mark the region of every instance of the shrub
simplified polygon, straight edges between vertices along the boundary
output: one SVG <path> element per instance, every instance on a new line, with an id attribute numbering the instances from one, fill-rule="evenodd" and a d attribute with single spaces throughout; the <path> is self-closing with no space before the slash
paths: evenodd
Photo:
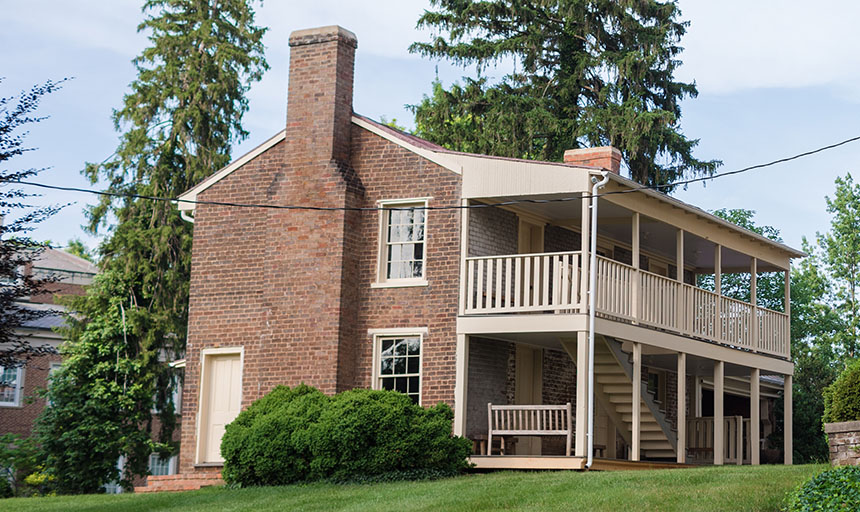
<path id="1" fill-rule="evenodd" d="M 322 410 L 330 399 L 314 388 L 304 385 L 291 388 L 279 386 L 238 415 L 236 419 L 226 427 L 221 446 L 221 453 L 225 460 L 222 474 L 225 481 L 230 484 L 251 485 L 282 485 L 305 479 L 309 471 L 311 455 L 306 448 L 306 444 L 299 444 L 295 441 L 307 429 L 316 422 Z"/>
<path id="2" fill-rule="evenodd" d="M 860 510 L 860 466 L 843 466 L 822 472 L 803 483 L 790 495 L 786 511 L 791 512 L 820 512 Z"/>
<path id="3" fill-rule="evenodd" d="M 221 448 L 225 460 L 223 476 L 229 485 L 281 485 L 299 481 L 326 480 L 345 482 L 378 481 L 437 477 L 455 474 L 467 466 L 466 459 L 472 448 L 468 440 L 451 435 L 452 410 L 443 404 L 426 409 L 412 403 L 406 395 L 391 391 L 351 390 L 329 398 L 313 388 L 302 385 L 295 388 L 278 387 L 239 415 L 226 429 Z"/>
<path id="4" fill-rule="evenodd" d="M 825 423 L 852 421 L 860 420 L 860 358 L 849 364 L 834 382 L 824 390 L 824 414 L 823 419 Z"/>
<path id="5" fill-rule="evenodd" d="M 432 470 L 453 474 L 464 469 L 472 446 L 468 441 L 451 435 L 452 410 L 443 403 L 426 409 L 413 403 L 407 396 L 397 392 L 358 389 L 340 393 L 334 397 L 315 425 L 307 431 L 307 441 L 313 454 L 310 479 L 348 480 L 394 472 L 398 473 L 416 470 Z"/>

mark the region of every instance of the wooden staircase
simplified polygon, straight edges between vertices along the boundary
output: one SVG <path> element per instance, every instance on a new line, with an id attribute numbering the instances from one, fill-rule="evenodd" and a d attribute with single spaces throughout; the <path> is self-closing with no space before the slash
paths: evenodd
<path id="1" fill-rule="evenodd" d="M 632 394 L 632 376 L 633 370 L 627 354 L 621 350 L 621 343 L 611 338 L 598 335 L 595 345 L 594 363 L 596 397 L 611 418 L 616 428 L 630 446 L 632 439 L 633 409 Z M 676 455 L 676 435 L 643 383 L 640 412 L 640 437 L 641 459 L 674 459 Z"/>

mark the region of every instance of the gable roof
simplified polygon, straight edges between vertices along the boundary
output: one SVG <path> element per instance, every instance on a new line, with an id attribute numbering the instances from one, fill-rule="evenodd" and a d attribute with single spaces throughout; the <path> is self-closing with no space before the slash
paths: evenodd
<path id="1" fill-rule="evenodd" d="M 470 167 L 485 167 L 489 165 L 500 172 L 506 170 L 526 173 L 549 169 L 600 171 L 605 170 L 599 167 L 559 162 L 552 162 L 485 155 L 453 151 L 409 133 L 404 132 L 353 112 L 352 123 L 369 131 L 405 149 L 457 174 L 462 174 L 463 170 Z M 793 257 L 806 257 L 805 253 L 725 220 L 706 211 L 653 189 L 641 188 L 639 183 L 614 173 L 610 172 L 609 176 L 611 180 L 630 188 L 637 188 L 643 193 L 661 201 L 671 204 L 704 220 L 712 222 L 784 252 Z M 190 211 L 194 209 L 198 194 L 204 191 L 277 143 L 285 139 L 286 130 L 282 130 L 272 137 L 186 192 L 179 197 L 177 203 L 180 210 Z"/>

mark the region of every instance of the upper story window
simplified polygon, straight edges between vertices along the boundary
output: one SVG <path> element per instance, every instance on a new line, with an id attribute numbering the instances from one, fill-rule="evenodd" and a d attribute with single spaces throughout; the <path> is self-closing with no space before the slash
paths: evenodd
<path id="1" fill-rule="evenodd" d="M 0 366 L 0 406 L 16 406 L 20 405 L 21 394 L 21 390 L 23 382 L 23 372 L 22 368 L 7 368 Z"/>
<path id="2" fill-rule="evenodd" d="M 377 286 L 417 286 L 426 285 L 426 245 L 427 223 L 427 198 L 402 200 L 380 201 L 381 210 L 379 263 Z"/>

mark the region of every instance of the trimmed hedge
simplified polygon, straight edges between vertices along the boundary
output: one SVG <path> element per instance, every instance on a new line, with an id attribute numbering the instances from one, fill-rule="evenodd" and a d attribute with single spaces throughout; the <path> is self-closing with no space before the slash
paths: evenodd
<path id="1" fill-rule="evenodd" d="M 471 445 L 467 439 L 451 436 L 452 411 L 445 403 L 426 409 L 415 404 L 406 396 L 395 391 L 351 390 L 329 397 L 309 386 L 301 385 L 294 388 L 279 386 L 245 410 L 227 427 L 222 441 L 221 452 L 225 460 L 222 476 L 228 484 L 244 486 L 259 485 L 281 485 L 303 481 L 329 480 L 342 482 L 419 478 L 423 476 L 441 476 L 454 474 L 466 468 Z"/>
<path id="2" fill-rule="evenodd" d="M 860 466 L 843 466 L 822 472 L 803 483 L 790 495 L 786 512 L 839 512 L 860 510 Z"/>
<path id="3" fill-rule="evenodd" d="M 830 423 L 860 420 L 860 358 L 849 364 L 834 382 L 824 390 L 824 409 L 823 422 Z"/>

